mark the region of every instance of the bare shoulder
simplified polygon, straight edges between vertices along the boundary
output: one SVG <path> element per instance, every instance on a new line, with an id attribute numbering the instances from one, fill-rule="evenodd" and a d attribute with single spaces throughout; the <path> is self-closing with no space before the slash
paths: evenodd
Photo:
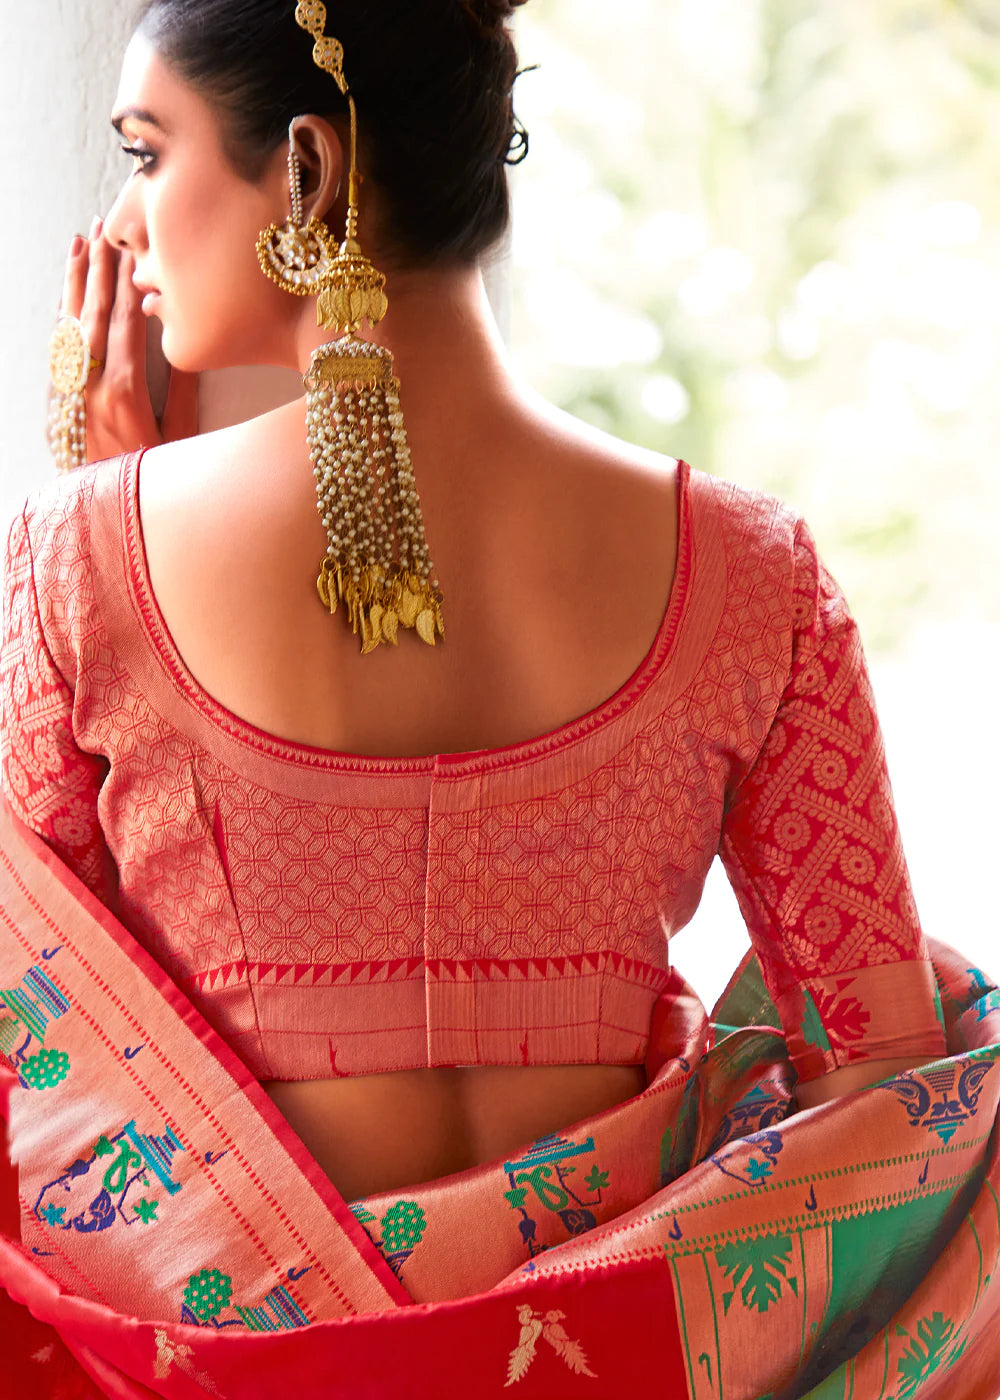
<path id="1" fill-rule="evenodd" d="M 146 477 L 149 499 L 166 500 L 175 495 L 189 498 L 194 488 L 210 489 L 215 481 L 252 480 L 257 490 L 276 477 L 275 469 L 294 457 L 297 462 L 304 455 L 304 413 L 300 404 L 293 403 L 246 421 L 154 447 L 144 453 L 142 470 Z"/>
<path id="2" fill-rule="evenodd" d="M 509 456 L 494 515 L 507 559 L 516 565 L 509 595 L 517 599 L 521 616 L 533 616 L 538 645 L 532 649 L 530 663 L 537 666 L 540 653 L 556 656 L 569 691 L 595 705 L 608 696 L 637 668 L 658 634 L 670 598 L 676 566 L 678 531 L 678 459 L 638 448 L 545 405 L 532 410 L 522 451 Z M 566 710 L 580 714 L 585 706 L 571 704 L 567 693 Z M 545 618 L 538 617 L 540 600 L 545 600 Z"/>
<path id="3" fill-rule="evenodd" d="M 634 571 L 660 578 L 672 571 L 672 552 L 677 533 L 678 459 L 624 442 L 559 410 L 545 406 L 534 411 L 535 430 L 538 434 L 544 466 L 541 483 L 536 478 L 535 489 L 550 495 L 584 547 L 588 542 L 594 562 L 606 561 L 613 570 L 629 577 Z"/>
<path id="4" fill-rule="evenodd" d="M 654 581 L 672 573 L 677 527 L 677 459 L 620 441 L 531 396 L 485 422 L 470 422 L 464 429 L 414 423 L 411 446 L 432 552 L 442 574 L 468 578 L 495 565 L 498 572 L 516 572 L 532 592 L 558 590 L 557 577 L 573 589 L 586 578 L 604 574 L 603 596 L 618 603 L 619 595 L 645 587 L 655 595 L 663 591 Z M 301 405 L 291 404 L 243 424 L 152 450 L 144 460 L 140 496 L 151 534 L 179 532 L 189 548 L 198 542 L 228 551 L 238 538 L 258 550 L 323 546 L 317 523 L 313 478 L 304 438 Z"/>
<path id="5" fill-rule="evenodd" d="M 533 398 L 529 405 L 530 416 L 539 434 L 550 442 L 553 450 L 576 462 L 579 468 L 602 475 L 609 484 L 627 489 L 629 485 L 671 495 L 675 483 L 677 459 L 627 442 L 595 427 L 553 406 Z"/>
<path id="6" fill-rule="evenodd" d="M 140 506 L 147 549 L 166 557 L 171 554 L 187 559 L 208 548 L 217 559 L 228 559 L 237 552 L 246 558 L 248 548 L 270 552 L 292 530 L 296 542 L 317 529 L 312 470 L 305 446 L 302 409 L 294 403 L 243 423 L 151 448 L 144 454 L 139 483 Z"/>

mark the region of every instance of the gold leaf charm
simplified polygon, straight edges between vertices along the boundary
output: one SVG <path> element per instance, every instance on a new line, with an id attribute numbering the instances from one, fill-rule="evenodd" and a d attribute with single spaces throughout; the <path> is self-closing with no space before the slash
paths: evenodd
<path id="1" fill-rule="evenodd" d="M 383 639 L 394 646 L 398 645 L 397 641 L 398 615 L 392 608 L 388 608 L 386 611 L 381 623 L 381 628 Z"/>
<path id="2" fill-rule="evenodd" d="M 361 615 L 361 634 L 362 644 L 361 655 L 367 655 L 374 651 L 381 643 L 381 638 L 376 618 L 362 610 Z M 373 612 L 379 605 L 375 605 Z"/>
<path id="3" fill-rule="evenodd" d="M 335 324 L 335 316 L 333 308 L 333 292 L 327 288 L 320 293 L 317 303 L 317 326 L 328 327 Z"/>
<path id="4" fill-rule="evenodd" d="M 359 603 L 356 593 L 352 588 L 347 597 L 348 611 L 348 616 L 351 623 L 353 633 L 357 635 L 360 627 L 362 629 L 363 620 Z"/>
<path id="5" fill-rule="evenodd" d="M 380 642 L 382 635 L 381 625 L 385 609 L 378 603 L 373 603 L 369 612 L 369 620 L 372 636 Z"/>
<path id="6" fill-rule="evenodd" d="M 377 270 L 365 256 L 354 238 L 347 237 L 330 265 L 317 308 L 317 320 L 319 324 L 339 332 L 356 330 L 364 319 L 373 326 L 384 316 L 389 304 L 385 292 L 385 275 Z"/>
<path id="7" fill-rule="evenodd" d="M 421 639 L 429 645 L 435 646 L 435 619 L 432 610 L 424 608 L 418 615 L 416 619 L 416 630 Z"/>
<path id="8" fill-rule="evenodd" d="M 338 604 L 338 587 L 340 579 L 339 571 L 327 557 L 323 562 L 317 581 L 317 591 L 324 606 L 329 609 L 331 615 L 335 614 Z"/>
<path id="9" fill-rule="evenodd" d="M 414 628 L 418 615 L 421 611 L 422 601 L 419 594 L 413 593 L 408 585 L 402 591 L 399 608 L 399 618 L 405 628 Z"/>

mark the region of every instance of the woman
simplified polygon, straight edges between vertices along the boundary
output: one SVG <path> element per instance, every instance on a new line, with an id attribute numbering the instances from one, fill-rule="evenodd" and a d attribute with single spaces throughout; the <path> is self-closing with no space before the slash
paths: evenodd
<path id="1" fill-rule="evenodd" d="M 513 379 L 487 309 L 476 264 L 505 226 L 515 64 L 504 2 L 374 5 L 327 13 L 313 1 L 152 0 L 126 55 L 113 121 L 135 166 L 112 210 L 70 254 L 63 311 L 81 319 L 96 366 L 86 391 L 89 458 L 111 457 L 34 499 L 10 530 L 4 653 L 3 991 L 10 1139 L 21 1205 L 9 1198 L 0 1273 L 30 1366 L 47 1366 L 52 1395 L 91 1381 L 106 1395 L 389 1394 L 406 1366 L 406 1394 L 624 1394 L 650 1385 L 667 1394 L 992 1394 L 997 1224 L 990 1188 L 997 994 L 941 948 L 931 965 L 909 892 L 868 683 L 853 622 L 803 523 L 775 503 L 585 430 L 533 401 Z M 691 916 L 713 853 L 721 849 L 756 948 L 709 1023 L 667 957 L 666 940 Z M 248 362 L 293 366 L 306 376 L 307 398 L 230 430 L 188 437 L 196 373 Z M 156 314 L 174 376 L 163 441 L 142 383 L 142 316 Z M 310 219 L 349 235 L 338 252 Z M 363 191 L 353 177 L 354 100 Z"/>

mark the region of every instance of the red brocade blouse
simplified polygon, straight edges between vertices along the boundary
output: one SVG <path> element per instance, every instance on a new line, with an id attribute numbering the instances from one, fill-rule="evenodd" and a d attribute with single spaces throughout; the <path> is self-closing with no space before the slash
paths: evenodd
<path id="1" fill-rule="evenodd" d="M 669 976 L 668 939 L 692 917 L 713 856 L 722 855 L 802 1079 L 860 1060 L 905 1055 L 924 1061 L 944 1052 L 934 984 L 904 864 L 875 711 L 856 627 L 803 522 L 777 501 L 680 466 L 678 560 L 671 596 L 653 645 L 636 673 L 600 707 L 546 735 L 498 750 L 408 758 L 355 757 L 279 739 L 234 716 L 200 688 L 177 653 L 150 589 L 137 505 L 140 453 L 88 468 L 33 497 L 9 533 L 2 665 L 3 784 L 16 811 L 120 918 L 260 1079 L 305 1079 L 451 1064 L 642 1063 L 655 1003 Z"/>

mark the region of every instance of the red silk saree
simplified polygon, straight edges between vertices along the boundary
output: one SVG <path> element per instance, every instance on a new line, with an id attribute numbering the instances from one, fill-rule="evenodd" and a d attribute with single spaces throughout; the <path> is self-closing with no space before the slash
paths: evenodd
<path id="1" fill-rule="evenodd" d="M 644 1094 L 512 1156 L 437 1182 L 346 1204 L 246 1068 L 147 953 L 46 847 L 4 807 L 0 813 L 0 1037 L 9 1146 L 0 1166 L 0 1313 L 6 1393 L 74 1397 L 321 1397 L 660 1396 L 731 1400 L 808 1396 L 812 1400 L 994 1400 L 1000 1389 L 1000 1177 L 995 1128 L 1000 1087 L 1000 992 L 949 948 L 932 944 L 949 1056 L 811 1112 L 796 1112 L 785 1042 L 752 959 L 740 967 L 712 1020 L 676 972 L 656 1005 Z"/>

